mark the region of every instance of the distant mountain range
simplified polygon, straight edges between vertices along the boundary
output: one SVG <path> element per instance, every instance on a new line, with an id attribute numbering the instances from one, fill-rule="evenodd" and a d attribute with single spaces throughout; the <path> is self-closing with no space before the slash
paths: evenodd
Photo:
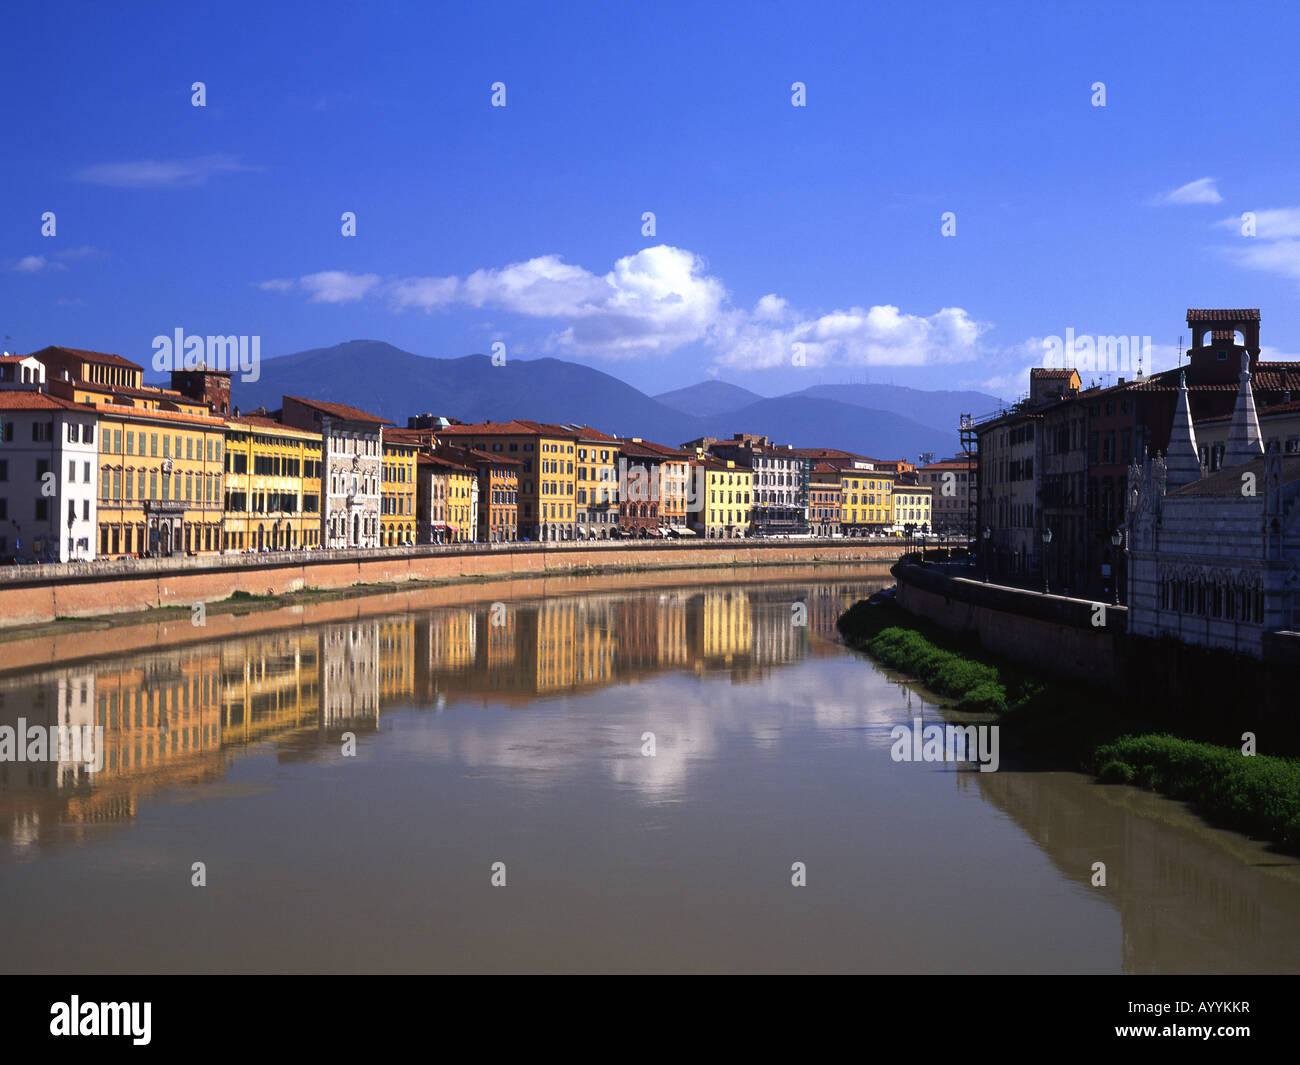
<path id="1" fill-rule="evenodd" d="M 233 403 L 246 411 L 262 406 L 275 410 L 285 394 L 346 403 L 405 425 L 408 416 L 427 412 L 468 421 L 519 419 L 589 425 L 619 436 L 637 436 L 674 446 L 705 434 L 727 438 L 736 432 L 763 433 L 778 443 L 838 448 L 875 457 L 914 459 L 927 450 L 941 457 L 958 450 L 957 414 L 985 412 L 1002 404 L 996 397 L 970 392 L 931 392 L 889 385 L 816 386 L 785 396 L 766 398 L 726 382 L 710 381 L 652 397 L 602 371 L 557 359 L 516 360 L 496 367 L 485 354 L 446 359 L 421 357 L 380 341 L 359 340 L 263 360 L 258 382 L 233 382 Z"/>

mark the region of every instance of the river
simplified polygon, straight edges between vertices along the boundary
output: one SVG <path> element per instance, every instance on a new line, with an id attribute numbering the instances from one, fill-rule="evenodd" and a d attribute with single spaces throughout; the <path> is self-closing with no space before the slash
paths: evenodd
<path id="1" fill-rule="evenodd" d="M 0 726 L 99 725 L 98 772 L 84 762 L 0 762 L 0 895 L 6 914 L 1 967 L 8 972 L 1127 972 L 1300 972 L 1300 862 L 1203 823 L 1176 801 L 1007 761 L 987 774 L 969 765 L 893 761 L 891 728 L 945 717 L 924 694 L 838 643 L 834 618 L 888 579 L 849 566 L 528 582 L 459 591 L 457 603 L 427 592 L 250 612 L 219 636 L 175 622 L 133 651 L 130 628 L 107 627 L 72 661 L 69 641 L 0 643 Z M 1092 885 L 1095 862 L 1106 863 L 1106 887 Z"/>

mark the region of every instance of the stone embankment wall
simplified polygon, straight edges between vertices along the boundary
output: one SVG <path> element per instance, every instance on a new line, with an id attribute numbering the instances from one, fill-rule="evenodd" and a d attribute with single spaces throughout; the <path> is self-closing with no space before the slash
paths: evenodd
<path id="1" fill-rule="evenodd" d="M 37 625 L 61 618 L 81 618 L 224 600 L 239 593 L 261 597 L 311 590 L 332 590 L 364 585 L 388 585 L 416 581 L 458 581 L 558 575 L 579 572 L 628 572 L 722 566 L 758 566 L 819 562 L 893 562 L 901 549 L 896 541 L 742 541 L 635 543 L 514 544 L 395 548 L 372 551 L 301 551 L 248 555 L 181 557 L 38 566 L 12 566 L 0 568 L 0 627 Z"/>
<path id="2" fill-rule="evenodd" d="M 927 619 L 951 632 L 977 634 L 981 646 L 991 652 L 1030 667 L 1111 687 L 1118 682 L 1121 643 L 1127 626 L 1127 609 L 1096 601 L 1082 600 L 987 583 L 975 579 L 949 576 L 939 570 L 921 566 L 900 564 L 892 570 L 898 583 L 898 603 L 910 613 Z"/>

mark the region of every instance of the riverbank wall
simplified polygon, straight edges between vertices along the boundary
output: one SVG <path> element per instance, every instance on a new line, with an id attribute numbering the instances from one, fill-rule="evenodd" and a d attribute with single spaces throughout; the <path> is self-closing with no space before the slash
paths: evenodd
<path id="1" fill-rule="evenodd" d="M 899 563 L 892 571 L 897 581 L 897 602 L 907 613 L 926 618 L 951 633 L 975 636 L 986 651 L 1027 667 L 1105 687 L 1115 687 L 1120 683 L 1123 639 L 1127 626 L 1127 609 L 1109 604 L 1048 594 L 953 575 L 937 567 Z"/>
<path id="2" fill-rule="evenodd" d="M 1235 736 L 1264 727 L 1277 729 L 1293 748 L 1300 740 L 1300 706 L 1294 693 L 1300 689 L 1300 633 L 1283 632 L 1266 634 L 1263 659 L 1162 639 L 1133 636 L 1127 632 L 1128 608 L 990 583 L 949 573 L 938 567 L 899 562 L 891 571 L 897 582 L 897 602 L 907 613 L 926 619 L 952 633 L 973 636 L 985 650 L 1020 665 L 1060 679 L 1078 681 L 1120 693 L 1136 705 L 1177 714 L 1203 722 L 1219 721 Z"/>
<path id="3" fill-rule="evenodd" d="M 414 581 L 457 582 L 585 573 L 629 572 L 733 566 L 750 567 L 798 563 L 893 562 L 899 554 L 898 543 L 863 541 L 739 541 L 642 543 L 487 544 L 330 551 L 301 551 L 247 555 L 182 557 L 4 568 L 0 575 L 0 628 L 36 626 L 54 621 L 134 612 L 163 607 L 184 607 L 241 597 L 279 596 L 310 590 L 334 590 L 370 585 L 399 585 Z"/>

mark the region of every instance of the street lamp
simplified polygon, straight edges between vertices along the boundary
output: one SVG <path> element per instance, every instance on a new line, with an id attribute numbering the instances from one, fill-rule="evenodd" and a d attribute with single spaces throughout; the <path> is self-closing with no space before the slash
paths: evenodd
<path id="1" fill-rule="evenodd" d="M 1113 605 L 1120 606 L 1119 578 L 1120 572 L 1119 562 L 1120 558 L 1120 548 L 1123 542 L 1123 533 L 1117 528 L 1112 535 L 1111 540 L 1114 549 L 1112 553 L 1112 580 L 1114 588 L 1113 599 Z"/>
<path id="2" fill-rule="evenodd" d="M 1042 562 L 1044 583 L 1043 591 L 1044 595 L 1049 594 L 1048 571 L 1048 548 L 1052 539 L 1052 531 L 1048 528 L 1044 528 L 1042 532 L 1043 552 Z"/>
<path id="3" fill-rule="evenodd" d="M 984 577 L 984 583 L 989 583 L 988 553 L 991 536 L 991 528 L 986 527 L 983 531 L 982 537 L 983 541 Z"/>

